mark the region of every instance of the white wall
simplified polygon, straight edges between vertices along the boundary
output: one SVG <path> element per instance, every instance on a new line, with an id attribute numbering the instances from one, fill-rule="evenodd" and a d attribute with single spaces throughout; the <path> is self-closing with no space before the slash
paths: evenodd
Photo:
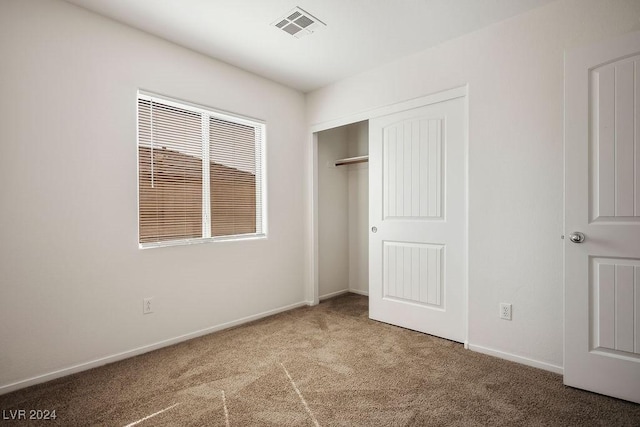
<path id="1" fill-rule="evenodd" d="M 469 223 L 469 340 L 472 348 L 560 372 L 563 362 L 563 241 L 559 238 L 563 232 L 563 53 L 565 49 L 583 45 L 640 28 L 640 3 L 636 0 L 562 0 L 422 52 L 341 81 L 307 95 L 307 118 L 309 125 L 332 121 L 377 108 L 469 83 Z M 513 303 L 513 321 L 499 320 L 498 313 L 499 302 Z"/>
<path id="2" fill-rule="evenodd" d="M 318 166 L 318 294 L 321 299 L 332 296 L 347 290 L 349 286 L 349 244 L 348 179 L 347 170 L 344 166 L 334 167 L 334 160 L 348 157 L 347 131 L 346 127 L 341 127 L 324 131 L 318 133 L 318 155 L 317 160 Z"/>
<path id="3" fill-rule="evenodd" d="M 306 195 L 304 180 L 308 150 L 304 143 L 304 96 L 300 93 L 57 0 L 1 0 L 0 9 L 0 192 L 0 393 L 31 383 L 27 380 L 61 370 L 53 376 L 90 366 L 84 364 L 153 344 L 250 316 L 303 302 L 305 273 Z M 140 250 L 137 243 L 137 199 L 136 92 L 139 88 L 267 121 L 268 215 L 269 239 Z M 153 295 L 156 312 L 142 316 L 142 299 Z"/>
<path id="4" fill-rule="evenodd" d="M 369 232 L 369 189 L 368 182 L 369 176 L 368 163 L 360 163 L 346 166 L 348 175 L 348 203 L 349 281 L 348 287 L 351 292 L 367 295 L 369 290 L 368 273 L 368 256 L 369 246 L 368 242 Z M 368 121 L 347 125 L 348 157 L 354 157 L 368 154 Z"/>

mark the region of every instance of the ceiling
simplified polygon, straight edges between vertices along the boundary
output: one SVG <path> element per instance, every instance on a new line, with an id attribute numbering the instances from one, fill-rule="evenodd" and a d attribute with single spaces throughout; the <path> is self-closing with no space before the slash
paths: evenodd
<path id="1" fill-rule="evenodd" d="M 548 3 L 553 0 L 65 0 L 180 45 L 302 91 L 307 92 L 381 64 L 412 54 Z M 304 38 L 296 38 L 271 25 L 297 6 L 327 24 Z"/>

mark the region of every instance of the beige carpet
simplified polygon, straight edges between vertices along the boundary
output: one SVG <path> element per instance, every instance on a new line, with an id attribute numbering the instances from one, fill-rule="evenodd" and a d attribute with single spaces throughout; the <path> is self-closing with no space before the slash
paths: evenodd
<path id="1" fill-rule="evenodd" d="M 56 409 L 57 419 L 41 425 L 126 425 L 151 416 L 137 425 L 201 425 L 238 426 L 263 425 L 337 426 L 354 425 L 366 426 L 445 425 L 626 426 L 640 426 L 640 406 L 563 386 L 561 376 L 466 350 L 460 344 L 368 320 L 366 296 L 347 295 L 324 302 L 317 307 L 297 309 L 233 329 L 213 334 L 130 359 L 19 391 L 0 397 L 0 408 L 5 414 L 18 409 Z M 0 420 L 8 425 L 28 425 L 25 421 L 15 422 Z"/>

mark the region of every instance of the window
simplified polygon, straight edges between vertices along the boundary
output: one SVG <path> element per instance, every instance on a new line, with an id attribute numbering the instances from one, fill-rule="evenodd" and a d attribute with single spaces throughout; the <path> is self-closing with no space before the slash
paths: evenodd
<path id="1" fill-rule="evenodd" d="M 265 236 L 263 152 L 265 143 L 265 127 L 263 123 L 209 110 L 205 108 L 139 92 L 138 99 L 139 242 L 141 247 L 191 243 L 213 240 Z"/>

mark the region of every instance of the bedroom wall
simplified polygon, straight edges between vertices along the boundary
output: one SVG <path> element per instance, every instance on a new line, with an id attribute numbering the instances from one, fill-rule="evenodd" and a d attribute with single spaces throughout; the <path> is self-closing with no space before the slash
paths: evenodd
<path id="1" fill-rule="evenodd" d="M 632 0 L 561 0 L 522 15 L 424 51 L 343 80 L 307 95 L 307 119 L 310 126 L 325 122 L 339 122 L 351 116 L 363 119 L 359 113 L 465 84 L 469 84 L 469 342 L 472 349 L 560 372 L 563 365 L 563 242 L 560 238 L 563 230 L 563 50 L 591 43 L 640 28 L 640 2 Z M 500 302 L 513 303 L 513 321 L 505 321 L 498 318 Z"/>
<path id="2" fill-rule="evenodd" d="M 305 303 L 305 250 L 307 206 L 305 172 L 309 151 L 305 144 L 303 94 L 101 17 L 70 4 L 55 0 L 3 0 L 0 6 L 0 174 L 2 206 L 0 220 L 0 393 L 135 354 L 250 317 Z M 139 250 L 137 240 L 137 189 L 136 94 L 138 88 L 267 121 L 268 239 Z M 154 297 L 154 314 L 142 315 L 142 302 L 144 297 Z"/>

